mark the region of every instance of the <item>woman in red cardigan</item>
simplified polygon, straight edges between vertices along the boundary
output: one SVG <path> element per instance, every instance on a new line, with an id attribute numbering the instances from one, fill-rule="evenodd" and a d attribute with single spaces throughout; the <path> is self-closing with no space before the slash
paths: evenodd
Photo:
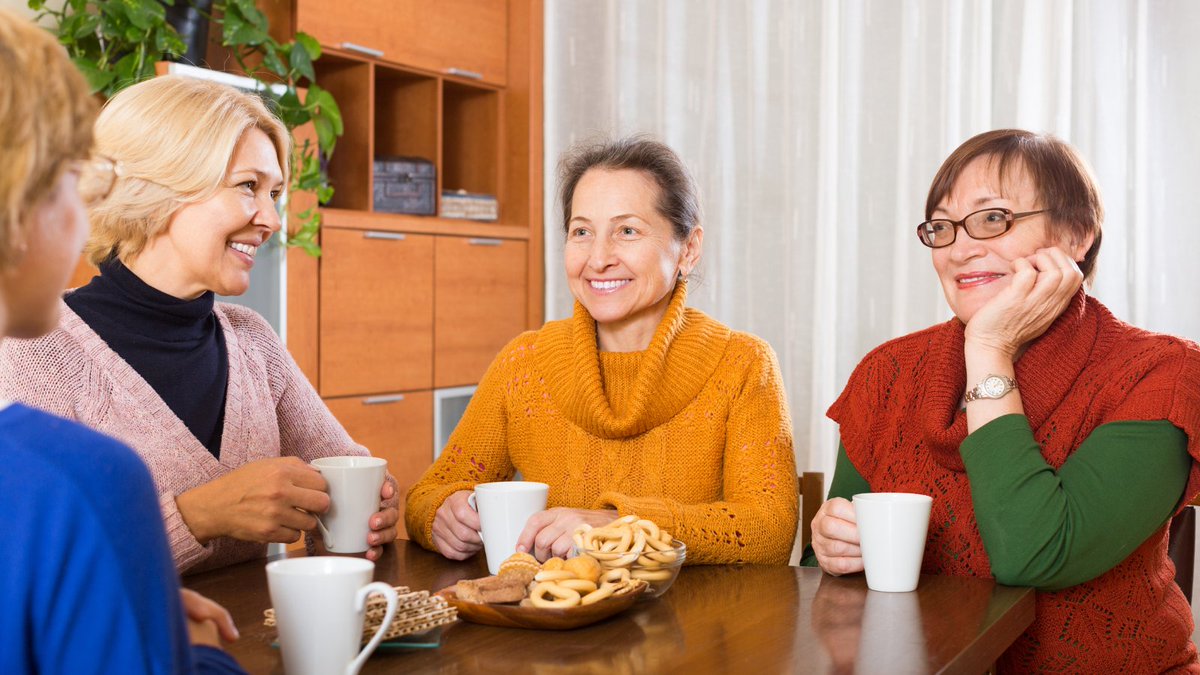
<path id="1" fill-rule="evenodd" d="M 1094 271 L 1101 238 L 1102 202 L 1087 166 L 1070 146 L 1054 137 L 1017 130 L 997 130 L 970 138 L 945 161 L 933 181 L 917 236 L 927 248 L 955 319 L 881 345 L 863 359 L 828 415 L 840 424 L 841 446 L 829 497 L 812 524 L 815 562 L 832 575 L 863 571 L 851 495 L 859 492 L 921 492 L 934 498 L 923 564 L 924 573 L 994 577 L 1001 583 L 1037 587 L 1037 616 L 1032 626 L 1005 654 L 999 665 L 1005 671 L 1158 672 L 1176 669 L 1199 670 L 1190 611 L 1166 552 L 1169 518 L 1200 489 L 1200 348 L 1187 340 L 1143 331 L 1120 321 L 1083 289 Z"/>

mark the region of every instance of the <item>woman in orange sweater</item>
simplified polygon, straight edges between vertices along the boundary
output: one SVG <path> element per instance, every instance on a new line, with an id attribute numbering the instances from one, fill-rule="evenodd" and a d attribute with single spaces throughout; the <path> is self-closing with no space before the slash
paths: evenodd
<path id="1" fill-rule="evenodd" d="M 466 501 L 475 484 L 510 479 L 515 474 L 550 485 L 547 510 L 530 518 L 517 546 L 541 560 L 570 553 L 572 532 L 581 522 L 599 526 L 622 514 L 652 519 L 689 545 L 688 563 L 787 563 L 797 527 L 798 500 L 790 420 L 775 355 L 765 340 L 730 329 L 697 310 L 685 307 L 687 278 L 701 257 L 703 234 L 694 182 L 675 153 L 659 142 L 634 138 L 574 150 L 561 164 L 565 272 L 576 303 L 573 317 L 518 336 L 494 360 L 441 456 L 407 495 L 406 524 L 413 539 L 451 559 L 464 559 L 480 551 L 479 518 Z"/>

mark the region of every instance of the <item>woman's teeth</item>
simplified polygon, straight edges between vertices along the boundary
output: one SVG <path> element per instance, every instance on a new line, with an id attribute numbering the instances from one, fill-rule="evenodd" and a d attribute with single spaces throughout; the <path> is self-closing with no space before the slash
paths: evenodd
<path id="1" fill-rule="evenodd" d="M 258 247 L 236 242 L 230 242 L 229 247 L 235 250 L 243 253 L 253 258 L 256 254 Z"/>
<path id="2" fill-rule="evenodd" d="M 613 290 L 628 283 L 628 280 L 593 280 L 589 282 L 593 289 L 602 290 Z"/>

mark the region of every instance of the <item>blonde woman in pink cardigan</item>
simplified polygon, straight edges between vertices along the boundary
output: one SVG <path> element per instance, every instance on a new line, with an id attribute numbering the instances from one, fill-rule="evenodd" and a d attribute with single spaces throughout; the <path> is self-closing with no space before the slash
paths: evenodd
<path id="1" fill-rule="evenodd" d="M 96 123 L 96 149 L 124 167 L 108 199 L 88 213 L 92 229 L 85 252 L 102 273 L 87 285 L 65 295 L 59 327 L 44 338 L 0 344 L 0 395 L 74 419 L 122 440 L 138 451 L 154 477 L 175 563 L 180 572 L 195 572 L 263 556 L 268 542 L 292 542 L 317 525 L 315 516 L 329 508 L 326 482 L 307 462 L 326 455 L 367 454 L 336 421 L 264 319 L 247 308 L 214 302 L 214 294 L 233 296 L 246 292 L 256 252 L 281 226 L 276 203 L 287 182 L 288 133 L 257 97 L 214 83 L 169 76 L 137 84 L 111 98 Z M 369 558 L 378 559 L 382 546 L 396 538 L 396 485 L 389 479 L 382 490 L 380 511 L 371 517 Z"/>

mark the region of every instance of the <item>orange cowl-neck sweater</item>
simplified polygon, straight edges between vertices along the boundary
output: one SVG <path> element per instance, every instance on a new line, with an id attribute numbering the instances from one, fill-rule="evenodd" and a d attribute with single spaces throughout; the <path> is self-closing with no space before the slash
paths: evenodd
<path id="1" fill-rule="evenodd" d="M 495 358 L 441 456 L 408 493 L 405 519 L 410 535 L 431 550 L 435 511 L 450 494 L 484 482 L 508 480 L 519 470 L 524 479 L 549 484 L 548 506 L 615 510 L 654 520 L 689 546 L 688 563 L 787 563 L 796 533 L 798 504 L 791 426 L 777 362 L 769 344 L 749 334 L 733 331 L 699 311 L 685 307 L 686 287 L 679 283 L 647 351 L 631 353 L 599 352 L 594 321 L 578 302 L 573 317 L 518 336 Z"/>

